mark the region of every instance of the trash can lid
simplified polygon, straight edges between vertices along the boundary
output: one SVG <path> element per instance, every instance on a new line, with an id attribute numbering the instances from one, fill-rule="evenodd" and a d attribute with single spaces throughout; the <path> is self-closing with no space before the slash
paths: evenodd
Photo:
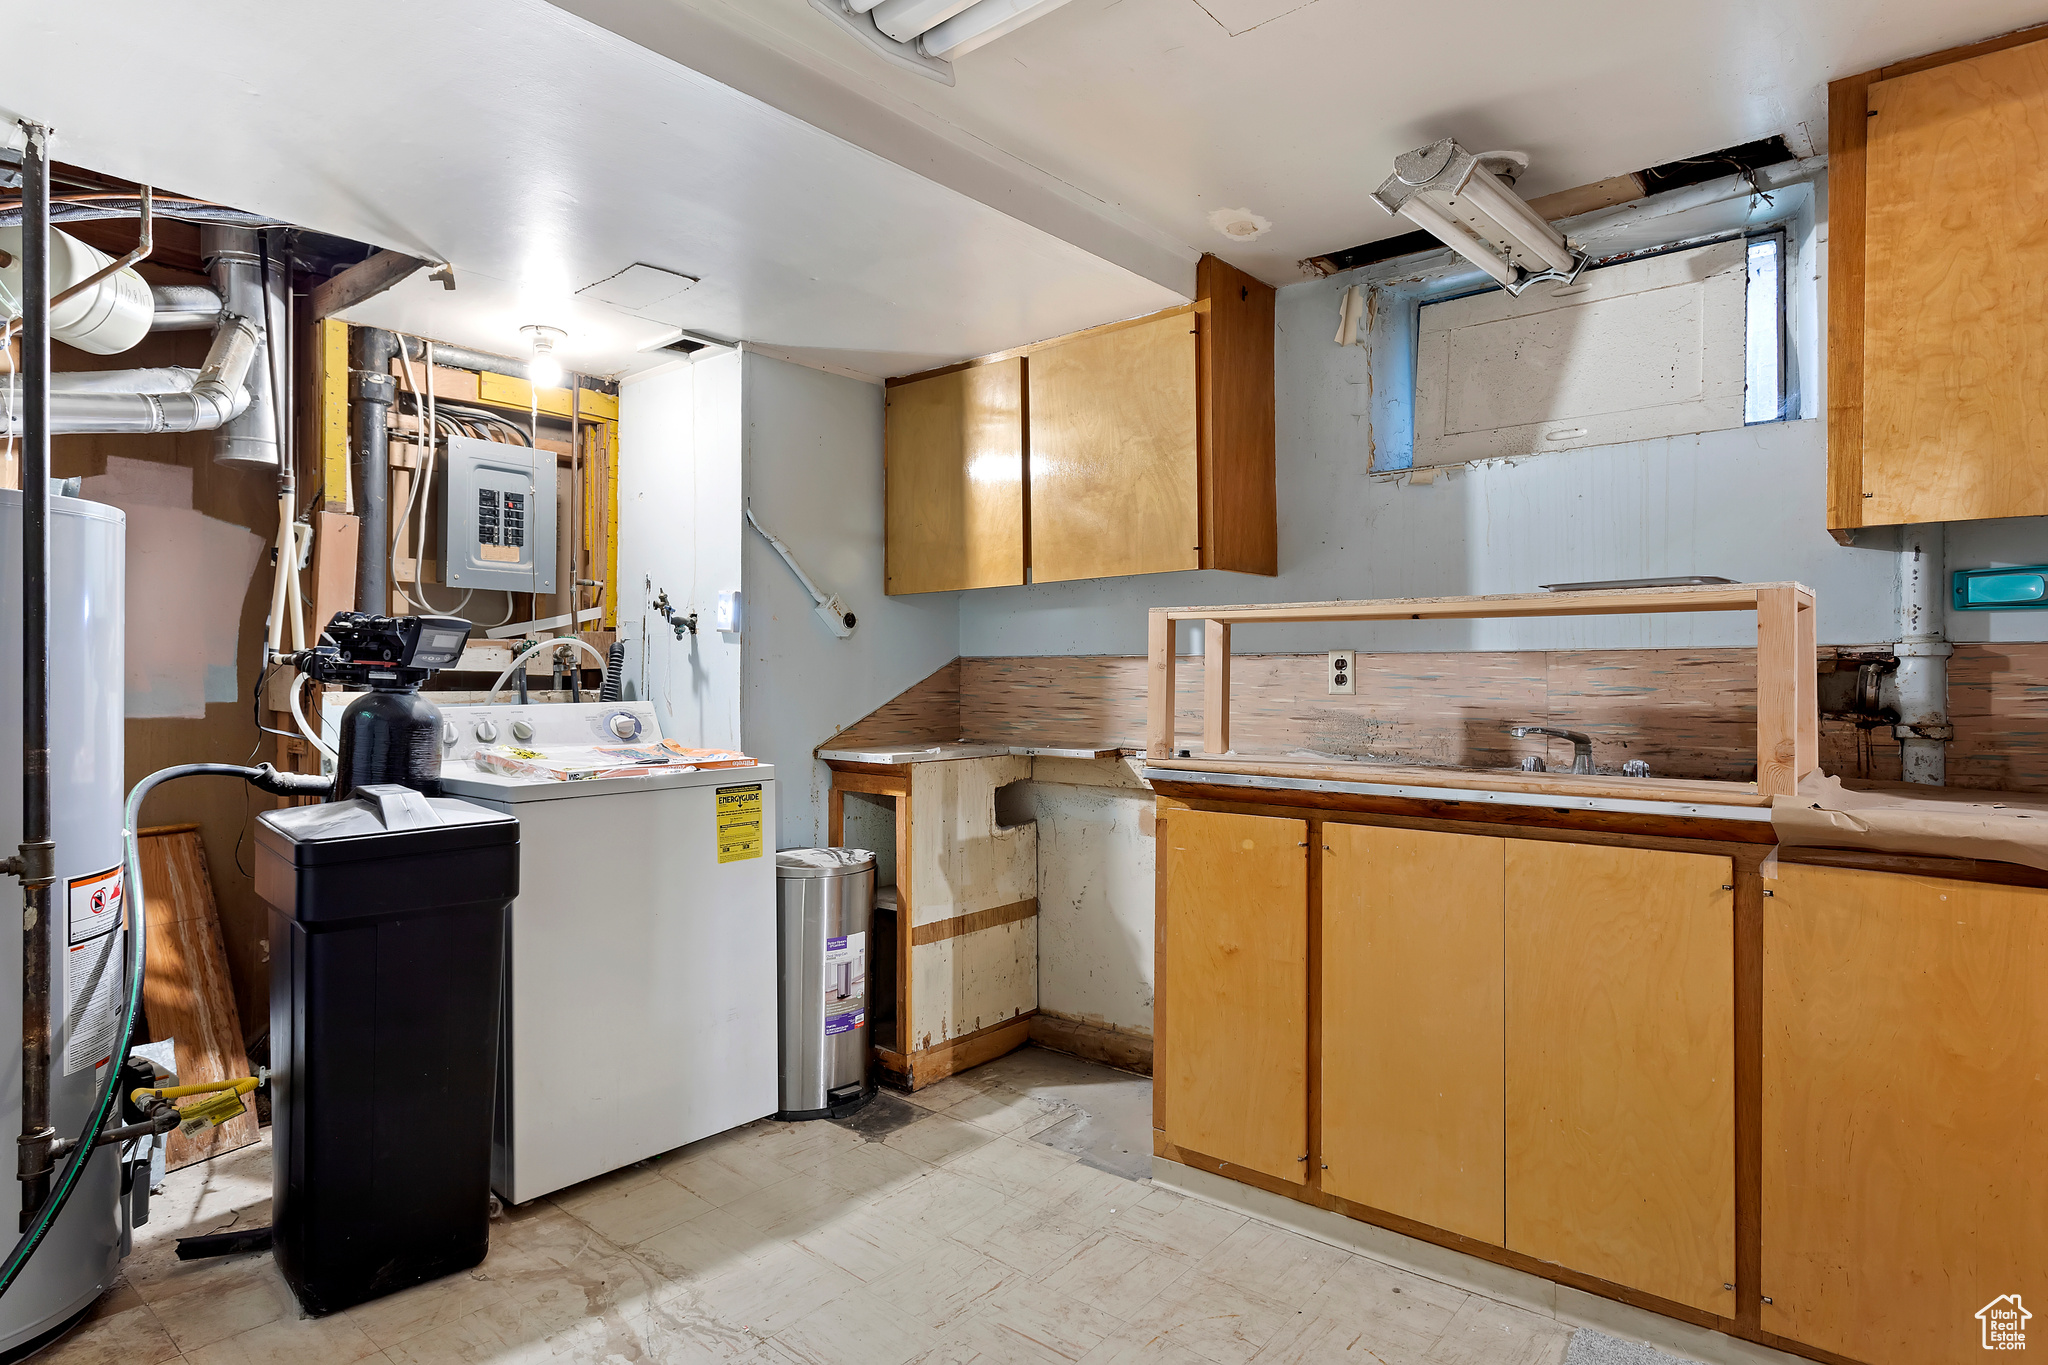
<path id="1" fill-rule="evenodd" d="M 777 878 L 811 878 L 844 876 L 868 869 L 875 864 L 875 854 L 866 850 L 849 848 L 784 849 L 777 853 Z"/>

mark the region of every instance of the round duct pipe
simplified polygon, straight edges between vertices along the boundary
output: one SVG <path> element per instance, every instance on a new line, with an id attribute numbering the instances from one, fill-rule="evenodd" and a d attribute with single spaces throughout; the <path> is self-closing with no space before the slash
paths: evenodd
<path id="1" fill-rule="evenodd" d="M 75 296 L 52 305 L 49 318 L 52 339 L 93 354 L 115 354 L 132 348 L 149 332 L 155 311 L 150 287 L 133 268 L 121 270 Z M 52 298 L 111 264 L 114 258 L 58 230 L 49 232 L 49 285 Z M 0 253 L 8 263 L 0 271 L 0 316 L 11 318 L 21 313 L 21 227 L 0 227 Z"/>

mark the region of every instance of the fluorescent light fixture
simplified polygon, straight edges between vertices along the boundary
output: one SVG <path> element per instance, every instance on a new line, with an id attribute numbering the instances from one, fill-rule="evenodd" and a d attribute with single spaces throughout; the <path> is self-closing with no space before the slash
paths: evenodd
<path id="1" fill-rule="evenodd" d="M 925 32 L 919 42 L 920 49 L 928 55 L 950 61 L 998 39 L 1064 5 L 1068 0 L 978 0 L 971 5 Z"/>
<path id="2" fill-rule="evenodd" d="M 975 0 L 882 0 L 870 12 L 876 28 L 889 37 L 900 42 L 912 42 L 929 29 L 971 6 Z"/>
<path id="3" fill-rule="evenodd" d="M 1450 137 L 1396 157 L 1394 172 L 1371 196 L 1388 213 L 1405 217 L 1455 250 L 1514 295 L 1540 279 L 1571 280 L 1584 268 L 1588 256 L 1528 207 L 1512 188 L 1512 179 L 1527 163 L 1527 157 L 1514 152 L 1469 153 Z"/>

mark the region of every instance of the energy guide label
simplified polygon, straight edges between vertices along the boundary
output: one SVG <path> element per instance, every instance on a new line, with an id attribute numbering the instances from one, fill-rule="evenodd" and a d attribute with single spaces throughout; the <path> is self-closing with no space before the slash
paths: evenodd
<path id="1" fill-rule="evenodd" d="M 841 937 L 828 937 L 825 941 L 824 968 L 824 1031 L 827 1036 L 849 1032 L 861 1026 L 865 1022 L 866 952 L 866 933 L 857 933 Z"/>
<path id="2" fill-rule="evenodd" d="M 66 881 L 65 984 L 62 1063 L 65 1076 L 95 1068 L 110 1058 L 117 1031 L 120 989 L 125 975 L 120 959 L 125 883 L 123 868 L 118 867 Z"/>
<path id="3" fill-rule="evenodd" d="M 761 784 L 716 788 L 717 860 L 720 864 L 763 857 L 764 846 L 762 804 L 763 789 Z"/>

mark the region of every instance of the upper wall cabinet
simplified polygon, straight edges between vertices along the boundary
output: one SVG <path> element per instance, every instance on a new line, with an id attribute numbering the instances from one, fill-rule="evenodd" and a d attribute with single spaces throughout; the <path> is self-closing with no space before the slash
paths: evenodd
<path id="1" fill-rule="evenodd" d="M 891 594 L 1022 584 L 1024 576 L 1023 460 L 1023 359 L 1014 358 L 942 373 L 888 390 L 886 425 L 886 586 Z"/>
<path id="2" fill-rule="evenodd" d="M 1217 259 L 1202 259 L 1196 303 L 1145 318 L 1111 324 L 889 384 L 886 445 L 887 512 L 886 591 L 897 594 L 1207 568 L 1273 575 L 1278 573 L 1273 398 L 1274 290 Z"/>
<path id="3" fill-rule="evenodd" d="M 2048 43 L 2039 29 L 1863 73 L 1830 85 L 1830 527 L 1837 528 L 2048 514 L 2048 233 L 2048 179 L 2037 170 L 2048 157 Z"/>

